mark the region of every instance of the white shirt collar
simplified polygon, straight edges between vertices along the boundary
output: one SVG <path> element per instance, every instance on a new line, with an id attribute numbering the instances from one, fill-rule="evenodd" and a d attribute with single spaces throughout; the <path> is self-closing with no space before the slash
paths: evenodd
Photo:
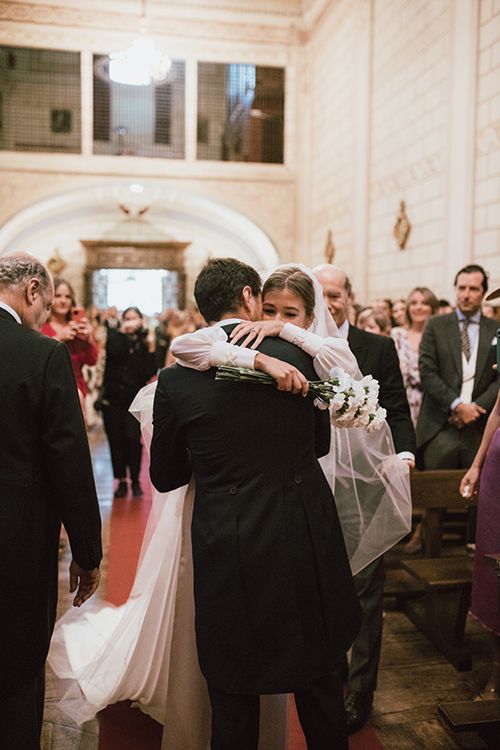
<path id="1" fill-rule="evenodd" d="M 13 316 L 17 323 L 21 324 L 22 326 L 22 322 L 20 317 L 18 313 L 10 306 L 6 303 L 0 300 L 0 308 L 4 309 Z"/>
<path id="2" fill-rule="evenodd" d="M 246 322 L 241 319 L 237 318 L 229 318 L 218 321 L 212 325 L 214 326 L 221 327 L 226 325 L 237 324 L 242 322 Z"/>
<path id="3" fill-rule="evenodd" d="M 342 324 L 338 327 L 338 333 L 341 338 L 346 339 L 348 338 L 349 326 L 349 322 L 347 318 L 346 318 Z"/>

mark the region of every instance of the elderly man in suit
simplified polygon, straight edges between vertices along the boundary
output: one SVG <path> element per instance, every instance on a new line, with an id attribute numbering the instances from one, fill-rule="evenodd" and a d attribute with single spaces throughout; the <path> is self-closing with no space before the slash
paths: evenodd
<path id="1" fill-rule="evenodd" d="M 487 291 L 487 277 L 483 267 L 473 264 L 462 268 L 455 276 L 456 310 L 448 314 L 431 318 L 423 334 L 420 347 L 419 366 L 424 395 L 417 427 L 417 442 L 419 457 L 425 469 L 457 469 L 469 467 L 479 446 L 487 417 L 495 402 L 498 389 L 498 376 L 493 367 L 496 356 L 496 330 L 499 323 L 481 315 L 481 303 Z"/>
<path id="2" fill-rule="evenodd" d="M 53 282 L 44 266 L 31 256 L 18 254 L 0 259 L 0 386 L 2 417 L 0 440 L 0 591 L 2 650 L 0 662 L 0 746 L 12 750 L 37 750 L 40 746 L 44 696 L 44 665 L 56 614 L 58 575 L 58 545 L 61 520 L 68 532 L 73 558 L 70 567 L 70 591 L 76 591 L 74 605 L 79 606 L 94 593 L 98 584 L 101 555 L 100 519 L 87 438 L 69 354 L 64 344 L 37 332 L 46 319 L 53 299 Z"/>
<path id="3" fill-rule="evenodd" d="M 349 279 L 343 270 L 331 264 L 324 264 L 312 269 L 323 288 L 325 299 L 331 314 L 338 326 L 340 335 L 346 338 L 363 375 L 370 374 L 380 382 L 379 402 L 387 411 L 387 418 L 398 457 L 413 468 L 415 459 L 415 436 L 395 345 L 390 337 L 376 335 L 349 325 L 347 315 L 352 289 Z M 381 647 L 383 623 L 383 591 L 384 575 L 383 560 L 381 556 L 355 576 L 354 580 L 362 612 L 362 623 L 360 631 L 353 644 L 348 676 L 349 692 L 345 702 L 348 728 L 350 732 L 357 731 L 365 724 L 372 708 L 373 696 L 376 686 Z"/>

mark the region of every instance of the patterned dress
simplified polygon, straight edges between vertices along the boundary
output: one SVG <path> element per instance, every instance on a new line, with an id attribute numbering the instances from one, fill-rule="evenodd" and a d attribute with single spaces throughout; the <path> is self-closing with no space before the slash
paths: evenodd
<path id="1" fill-rule="evenodd" d="M 414 426 L 416 425 L 421 406 L 423 396 L 418 363 L 419 351 L 414 349 L 408 337 L 408 332 L 406 328 L 402 327 L 397 327 L 392 329 L 391 333 L 398 353 L 403 380 Z"/>

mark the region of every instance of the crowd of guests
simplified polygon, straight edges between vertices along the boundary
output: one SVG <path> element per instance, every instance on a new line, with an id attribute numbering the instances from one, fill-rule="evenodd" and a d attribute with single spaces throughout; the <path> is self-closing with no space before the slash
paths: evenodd
<path id="1" fill-rule="evenodd" d="M 103 311 L 92 306 L 87 312 L 77 306 L 73 289 L 67 281 L 57 279 L 55 283 L 55 297 L 50 318 L 43 329 L 44 333 L 65 342 L 69 349 L 87 425 L 91 427 L 102 422 L 109 442 L 114 475 L 116 481 L 114 494 L 117 498 L 129 496 L 129 481 L 132 498 L 141 498 L 142 492 L 139 478 L 142 450 L 139 422 L 129 413 L 128 408 L 135 395 L 160 369 L 174 362 L 170 344 L 179 335 L 192 332 L 207 325 L 193 303 L 184 310 L 168 309 L 155 318 L 147 319 L 137 307 L 130 307 L 120 313 L 113 307 Z M 339 284 L 346 289 L 345 324 L 337 301 L 329 308 L 340 329 L 349 322 L 348 340 L 359 361 L 353 329 L 388 338 L 393 342 L 414 429 L 424 433 L 419 468 L 469 468 L 481 440 L 488 409 L 479 408 L 475 416 L 468 413 L 447 419 L 446 429 L 435 430 L 429 441 L 425 415 L 420 418 L 425 392 L 431 382 L 439 391 L 443 375 L 429 336 L 435 326 L 427 326 L 430 319 L 449 320 L 453 312 L 462 320 L 467 314 L 460 291 L 461 270 L 455 279 L 456 298 L 453 305 L 447 299 L 440 299 L 427 287 L 414 287 L 405 299 L 376 299 L 371 305 L 361 305 L 356 302 L 348 279 L 342 271 Z M 491 329 L 500 324 L 500 305 L 483 303 L 487 287 L 486 274 L 478 265 L 466 268 L 464 279 L 478 274 L 481 290 L 473 314 L 489 319 Z M 422 521 L 418 521 L 404 548 L 405 553 L 414 554 L 422 551 Z M 364 722 L 371 705 L 375 680 L 360 702 L 361 710 L 353 713 Z M 402 446 L 397 434 L 397 419 L 395 415 L 391 427 L 398 455 L 403 456 L 410 444 Z M 424 346 L 424 355 L 427 359 L 427 387 L 422 378 L 422 339 L 428 327 L 428 339 Z M 381 381 L 382 394 L 388 385 L 385 372 L 374 373 Z M 470 410 L 468 397 L 456 407 Z M 435 410 L 436 406 L 429 394 L 426 407 Z M 490 376 L 485 390 L 496 388 Z M 477 482 L 475 473 L 470 481 L 474 490 Z M 328 279 L 323 285 L 328 302 Z M 384 347 L 384 357 L 390 356 L 390 349 Z M 373 339 L 361 339 L 364 346 Z M 459 446 L 466 440 L 467 451 Z M 321 282 L 321 270 L 317 275 Z"/>
<path id="2" fill-rule="evenodd" d="M 306 275 L 299 268 L 287 269 L 290 276 L 305 275 L 314 296 L 328 309 L 337 326 L 338 338 L 314 335 L 308 346 L 324 346 L 324 341 L 346 339 L 362 375 L 372 374 L 380 384 L 379 402 L 387 410 L 387 426 L 392 434 L 391 450 L 399 460 L 422 469 L 468 469 L 459 488 L 465 499 L 476 492 L 481 473 L 471 614 L 492 634 L 492 674 L 480 698 L 498 697 L 500 689 L 500 616 L 494 571 L 484 567 L 484 553 L 500 550 L 497 489 L 500 442 L 500 397 L 498 391 L 497 348 L 499 288 L 488 296 L 488 276 L 481 266 L 471 264 L 459 270 L 454 279 L 455 298 L 453 306 L 424 287 L 415 287 L 405 300 L 377 300 L 369 308 L 356 305 L 349 280 L 343 270 L 325 263 Z M 127 411 L 138 390 L 173 360 L 171 344 L 178 336 L 206 326 L 196 308 L 166 311 L 156 320 L 146 320 L 138 308 L 100 310 L 79 308 L 71 284 L 60 278 L 53 282 L 36 259 L 22 255 L 0 261 L 0 322 L 5 329 L 2 344 L 7 352 L 6 383 L 19 382 L 20 401 L 6 406 L 12 418 L 8 439 L 20 432 L 31 447 L 33 440 L 23 420 L 16 420 L 14 412 L 26 413 L 27 396 L 33 396 L 33 408 L 44 407 L 39 444 L 46 447 L 46 461 L 54 463 L 54 476 L 73 474 L 62 458 L 77 453 L 85 458 L 89 480 L 92 475 L 82 415 L 91 427 L 90 404 L 100 412 L 109 442 L 115 480 L 115 497 L 131 496 L 137 498 L 143 495 L 139 480 L 142 451 L 139 426 Z M 353 644 L 347 674 L 348 692 L 345 705 L 348 732 L 356 731 L 367 721 L 376 687 L 382 632 L 383 558 L 378 557 L 352 577 L 362 615 L 362 624 Z M 283 285 L 281 303 L 284 314 L 270 314 L 272 305 L 264 285 L 264 321 L 258 321 L 260 283 L 256 271 L 248 269 L 255 281 L 255 291 L 246 284 L 238 297 L 243 320 L 248 310 L 246 335 L 267 325 L 284 327 L 286 316 L 301 314 L 300 289 Z M 77 607 L 96 589 L 101 551 L 96 539 L 97 519 L 86 542 L 78 549 L 78 532 L 72 527 L 71 506 L 62 518 L 81 562 L 72 561 L 71 590 L 77 590 L 75 601 Z M 55 427 L 58 420 L 72 425 L 71 434 L 77 437 L 74 448 L 65 446 L 69 430 Z M 98 502 L 94 491 L 88 488 L 86 502 L 95 517 Z M 73 404 L 59 397 L 73 380 L 72 368 L 79 396 L 72 382 Z M 55 573 L 54 538 L 58 527 L 55 523 L 51 540 L 51 571 Z M 298 329 L 307 328 L 310 317 L 305 296 L 303 320 Z M 39 735 L 41 703 L 38 699 L 34 731 Z M 47 646 L 44 639 L 35 657 L 41 663 Z M 4 705 L 5 722 L 18 708 Z M 421 534 L 418 527 L 410 543 L 417 549 Z M 159 377 L 177 376 L 180 371 L 167 369 Z M 22 694 L 23 712 L 33 696 Z M 45 337 L 26 331 L 40 326 Z M 39 691 L 38 675 L 28 689 Z M 60 406 L 64 404 L 72 406 L 66 417 Z M 31 449 L 30 461 L 37 466 L 37 456 Z M 216 321 L 225 316 L 215 314 L 206 320 Z M 307 352 L 304 332 L 298 337 Z M 3 447 L 6 456 L 11 447 L 9 442 Z"/>

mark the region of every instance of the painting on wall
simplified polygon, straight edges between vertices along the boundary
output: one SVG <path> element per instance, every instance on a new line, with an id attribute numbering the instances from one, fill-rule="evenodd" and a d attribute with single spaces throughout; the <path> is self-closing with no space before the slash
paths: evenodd
<path id="1" fill-rule="evenodd" d="M 70 133 L 72 129 L 72 115 L 71 110 L 65 109 L 51 109 L 51 129 L 52 133 Z"/>

